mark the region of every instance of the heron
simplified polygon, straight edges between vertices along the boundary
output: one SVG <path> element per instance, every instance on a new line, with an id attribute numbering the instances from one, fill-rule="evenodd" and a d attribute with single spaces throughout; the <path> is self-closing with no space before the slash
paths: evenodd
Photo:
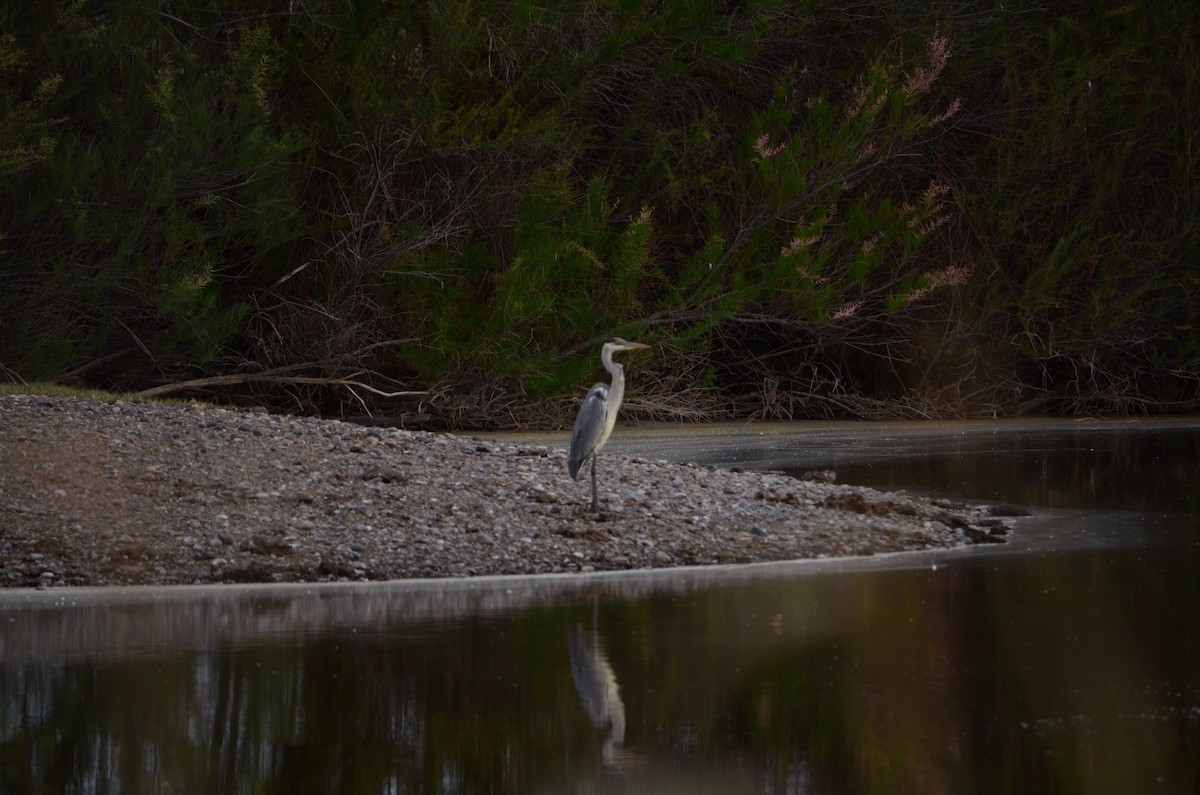
<path id="1" fill-rule="evenodd" d="M 592 498 L 591 509 L 599 513 L 596 466 L 597 454 L 607 441 L 614 427 L 618 410 L 622 402 L 624 390 L 624 367 L 611 359 L 616 352 L 648 349 L 650 346 L 615 337 L 603 344 L 600 358 L 604 367 L 611 375 L 611 384 L 597 383 L 589 390 L 575 422 L 573 429 L 568 460 L 568 472 L 573 479 L 577 479 L 580 469 L 587 460 L 591 459 Z"/>

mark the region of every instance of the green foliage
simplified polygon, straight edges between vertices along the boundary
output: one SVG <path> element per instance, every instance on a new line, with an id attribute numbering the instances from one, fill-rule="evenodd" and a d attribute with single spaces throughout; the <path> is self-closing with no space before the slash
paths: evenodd
<path id="1" fill-rule="evenodd" d="M 498 392 L 543 399 L 571 394 L 596 376 L 594 342 L 617 332 L 660 344 L 653 364 L 664 384 L 689 373 L 725 395 L 733 413 L 915 412 L 919 414 L 1194 406 L 1200 378 L 1196 193 L 1200 100 L 1192 3 L 997 8 L 881 1 L 852 9 L 817 3 L 478 2 L 253 4 L 223 2 L 185 8 L 59 0 L 0 11 L 0 271 L 0 365 L 31 378 L 82 372 L 98 383 L 149 385 L 199 370 L 301 368 L 320 375 L 366 374 L 385 387 Z M 805 398 L 785 410 L 753 404 L 766 383 Z"/>
<path id="2" fill-rule="evenodd" d="M 63 75 L 63 89 L 42 104 L 61 121 L 53 157 L 42 158 L 30 183 L 3 182 L 9 198 L 25 194 L 4 213 L 4 230 L 11 240 L 6 268 L 15 268 L 22 290 L 7 299 L 22 302 L 22 348 L 6 347 L 2 355 L 21 370 L 45 376 L 66 365 L 130 351 L 157 373 L 213 361 L 241 330 L 247 306 L 229 286 L 269 271 L 280 251 L 299 235 L 298 212 L 287 175 L 293 142 L 273 128 L 265 102 L 275 55 L 269 32 L 262 26 L 244 25 L 226 30 L 219 52 L 207 53 L 196 47 L 205 37 L 163 36 L 165 19 L 147 10 L 92 15 L 86 3 L 62 7 L 45 4 L 34 44 L 47 55 L 41 66 L 47 73 Z"/>
<path id="3" fill-rule="evenodd" d="M 4 33 L 0 39 L 0 96 L 3 100 L 0 118 L 0 178 L 8 177 L 52 155 L 54 151 L 53 119 L 47 117 L 45 109 L 62 87 L 63 79 L 60 74 L 49 74 L 28 87 L 24 80 L 28 59 L 27 53 L 17 45 L 15 37 Z"/>
<path id="4" fill-rule="evenodd" d="M 1159 6 L 1131 3 L 1103 11 L 1021 15 L 989 59 L 1002 66 L 987 145 L 973 156 L 965 207 L 978 233 L 992 244 L 986 311 L 1002 318 L 1017 347 L 1013 352 L 1050 382 L 1049 398 L 1087 411 L 1192 400 L 1200 361 L 1196 357 L 1196 305 L 1187 291 L 1200 269 L 1200 261 L 1188 247 L 1197 234 L 1194 176 L 1200 163 L 1192 141 L 1200 116 L 1195 45 L 1189 31 L 1199 18 L 1194 8 L 1179 3 Z"/>

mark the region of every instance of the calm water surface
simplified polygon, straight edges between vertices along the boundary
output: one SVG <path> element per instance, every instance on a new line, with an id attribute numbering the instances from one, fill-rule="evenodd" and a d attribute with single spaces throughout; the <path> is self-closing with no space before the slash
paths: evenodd
<path id="1" fill-rule="evenodd" d="M 683 573 L 375 585 L 0 593 L 0 792 L 447 793 L 1197 792 L 1200 781 L 1200 424 L 1169 424 L 1166 428 L 1046 427 L 1009 431 L 975 426 L 921 434 L 902 426 L 870 426 L 860 434 L 788 428 L 725 429 L 701 449 L 668 435 L 626 433 L 624 452 L 772 468 L 836 468 L 841 480 L 1028 504 L 1039 514 L 1020 523 L 1012 545 L 939 553 Z"/>

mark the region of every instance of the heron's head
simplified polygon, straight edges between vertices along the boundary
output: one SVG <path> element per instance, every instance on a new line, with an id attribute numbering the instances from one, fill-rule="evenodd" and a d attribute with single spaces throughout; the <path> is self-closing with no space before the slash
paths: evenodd
<path id="1" fill-rule="evenodd" d="M 618 337 L 613 337 L 605 343 L 605 347 L 615 352 L 620 351 L 642 350 L 649 349 L 651 346 L 635 342 L 631 342 Z"/>

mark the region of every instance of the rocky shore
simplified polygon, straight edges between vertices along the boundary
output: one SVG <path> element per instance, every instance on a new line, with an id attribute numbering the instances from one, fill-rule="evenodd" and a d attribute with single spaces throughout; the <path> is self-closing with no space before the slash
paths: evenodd
<path id="1" fill-rule="evenodd" d="M 601 514 L 589 511 L 590 483 L 566 477 L 564 449 L 207 407 L 33 396 L 0 396 L 0 587 L 238 582 L 304 582 L 595 571 L 861 555 L 1001 541 L 1008 532 L 1004 511 L 751 471 L 734 471 L 611 455 L 602 457 Z"/>

